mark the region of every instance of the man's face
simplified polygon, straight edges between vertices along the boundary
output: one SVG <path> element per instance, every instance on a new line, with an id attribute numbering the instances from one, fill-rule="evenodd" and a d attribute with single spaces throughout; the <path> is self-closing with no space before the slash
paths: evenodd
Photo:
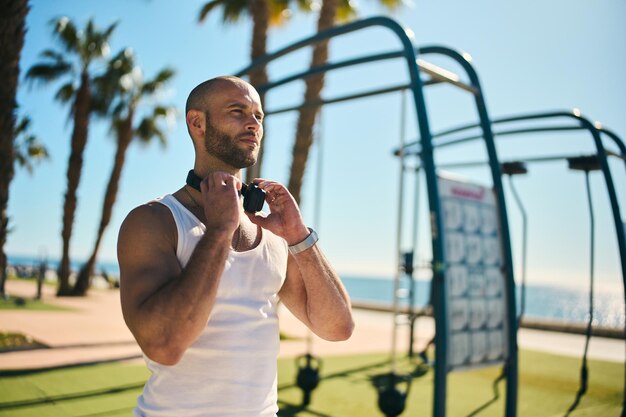
<path id="1" fill-rule="evenodd" d="M 237 85 L 225 85 L 213 100 L 209 111 L 204 111 L 206 125 L 204 142 L 206 151 L 231 166 L 238 169 L 246 168 L 256 163 L 263 133 L 262 121 L 263 115 L 258 95 L 252 87 Z"/>
<path id="2" fill-rule="evenodd" d="M 222 161 L 238 169 L 246 168 L 255 164 L 258 157 L 259 147 L 255 146 L 253 149 L 238 147 L 238 142 L 241 138 L 245 139 L 250 137 L 250 133 L 246 132 L 237 134 L 230 134 L 213 125 L 209 117 L 209 113 L 205 112 L 206 127 L 205 134 L 205 150 L 210 154 L 215 156 Z"/>

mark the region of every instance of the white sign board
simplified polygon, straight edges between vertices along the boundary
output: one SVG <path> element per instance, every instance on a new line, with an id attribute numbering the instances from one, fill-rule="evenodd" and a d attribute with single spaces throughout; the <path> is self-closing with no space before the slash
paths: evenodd
<path id="1" fill-rule="evenodd" d="M 492 190 L 485 187 L 440 176 L 438 180 L 444 231 L 440 236 L 444 239 L 445 251 L 445 272 L 448 328 L 448 370 L 469 368 L 501 363 L 507 358 L 507 313 L 505 293 L 505 276 L 502 258 L 502 244 L 498 221 L 497 202 Z"/>

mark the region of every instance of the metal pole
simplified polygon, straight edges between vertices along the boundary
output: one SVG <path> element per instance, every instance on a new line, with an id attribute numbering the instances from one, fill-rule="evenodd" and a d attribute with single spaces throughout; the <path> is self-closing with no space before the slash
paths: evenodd
<path id="1" fill-rule="evenodd" d="M 505 283 L 505 289 L 507 302 L 508 330 L 508 358 L 506 366 L 507 376 L 506 403 L 505 409 L 507 417 L 515 417 L 517 413 L 518 352 L 517 341 L 517 319 L 514 274 L 507 212 L 504 197 L 501 175 L 501 168 L 499 163 L 492 129 L 481 87 L 477 74 L 467 57 L 454 50 L 443 47 L 433 46 L 419 49 L 420 53 L 425 54 L 433 53 L 445 55 L 455 60 L 463 67 L 471 81 L 471 85 L 476 88 L 477 92 L 474 96 L 475 103 L 479 116 L 480 124 L 490 164 L 493 186 L 496 198 L 499 216 L 499 223 L 503 246 L 504 268 L 506 278 Z"/>
<path id="2" fill-rule="evenodd" d="M 410 334 L 409 339 L 409 349 L 408 354 L 411 359 L 414 355 L 415 322 L 416 324 L 417 316 L 415 310 L 415 306 L 417 294 L 417 287 L 413 273 L 413 268 L 411 268 L 410 280 L 409 301 Z M 414 260 L 418 260 L 418 233 L 419 211 L 420 176 L 419 175 L 420 169 L 418 166 L 415 170 L 415 198 L 414 203 L 413 234 L 412 250 Z"/>
<path id="3" fill-rule="evenodd" d="M 392 337 L 390 363 L 391 373 L 395 375 L 397 366 L 396 362 L 397 358 L 396 352 L 397 348 L 397 335 L 399 303 L 398 297 L 399 283 L 401 275 L 402 255 L 402 234 L 403 212 L 404 190 L 405 157 L 401 154 L 400 159 L 400 172 L 399 185 L 397 223 L 397 239 L 396 243 L 397 255 L 397 268 L 396 275 L 394 279 L 393 294 L 393 318 Z M 405 138 L 405 112 L 401 112 L 400 127 L 400 141 L 401 147 L 403 147 Z M 405 108 L 405 95 L 402 93 L 402 108 Z"/>
<path id="4" fill-rule="evenodd" d="M 522 217 L 522 248 L 521 289 L 520 312 L 518 316 L 518 326 L 520 326 L 522 318 L 525 312 L 526 280 L 527 249 L 527 214 L 513 181 L 513 176 L 509 174 L 509 185 Z"/>
<path id="5" fill-rule="evenodd" d="M 589 317 L 587 326 L 585 343 L 582 360 L 580 380 L 580 386 L 574 401 L 567 410 L 565 417 L 569 416 L 577 407 L 584 394 L 586 393 L 588 385 L 588 374 L 587 357 L 590 339 L 592 331 L 594 300 L 594 281 L 595 259 L 595 219 L 591 193 L 591 189 L 589 177 L 589 171 L 585 169 L 585 180 L 590 220 L 590 279 L 589 302 Z"/>

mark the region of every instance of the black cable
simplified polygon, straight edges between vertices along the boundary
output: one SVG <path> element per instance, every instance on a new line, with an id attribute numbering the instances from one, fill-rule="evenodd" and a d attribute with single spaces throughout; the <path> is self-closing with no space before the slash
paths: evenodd
<path id="1" fill-rule="evenodd" d="M 492 382 L 492 388 L 494 396 L 491 399 L 468 414 L 467 417 L 473 417 L 477 415 L 499 399 L 500 395 L 498 387 L 499 382 L 505 379 L 506 375 L 506 366 L 503 366 L 501 372 L 496 379 Z"/>
<path id="2" fill-rule="evenodd" d="M 591 236 L 590 255 L 590 278 L 589 301 L 589 319 L 587 324 L 585 344 L 582 360 L 580 375 L 580 385 L 574 401 L 566 412 L 565 417 L 569 416 L 578 406 L 583 396 L 586 392 L 588 387 L 588 372 L 587 358 L 588 350 L 592 329 L 594 302 L 594 268 L 595 258 L 594 254 L 595 238 L 595 226 L 594 215 L 589 178 L 589 171 L 585 169 L 585 179 L 590 218 L 590 232 Z"/>

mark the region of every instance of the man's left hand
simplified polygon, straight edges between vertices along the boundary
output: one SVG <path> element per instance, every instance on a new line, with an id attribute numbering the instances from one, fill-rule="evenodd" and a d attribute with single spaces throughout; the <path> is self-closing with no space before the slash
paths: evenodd
<path id="1" fill-rule="evenodd" d="M 249 218 L 253 223 L 258 225 L 285 239 L 289 246 L 294 245 L 304 240 L 310 233 L 304 222 L 297 204 L 295 200 L 285 186 L 277 182 L 263 179 L 255 179 L 253 182 L 266 192 L 266 201 L 270 209 L 270 214 L 257 213 L 257 214 L 245 212 Z"/>

